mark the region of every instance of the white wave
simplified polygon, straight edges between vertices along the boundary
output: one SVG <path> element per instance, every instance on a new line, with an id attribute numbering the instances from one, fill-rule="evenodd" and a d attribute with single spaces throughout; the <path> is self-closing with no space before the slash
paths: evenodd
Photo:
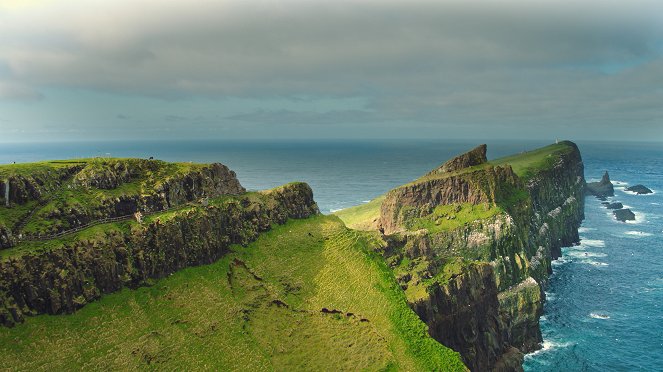
<path id="1" fill-rule="evenodd" d="M 629 184 L 628 182 L 616 180 L 611 180 L 612 184 L 615 186 L 625 186 Z"/>
<path id="2" fill-rule="evenodd" d="M 602 313 L 593 312 L 588 315 L 592 318 L 597 319 L 601 319 L 605 320 L 606 319 L 610 319 L 610 316 Z"/>
<path id="3" fill-rule="evenodd" d="M 572 252 L 568 252 L 568 255 L 572 257 L 579 258 L 600 258 L 607 257 L 607 254 L 603 253 L 593 252 L 573 251 Z"/>
<path id="4" fill-rule="evenodd" d="M 597 267 L 601 267 L 610 266 L 608 265 L 610 264 L 601 262 L 590 260 L 581 260 L 580 262 L 584 264 L 587 264 L 592 265 Z"/>
<path id="5" fill-rule="evenodd" d="M 566 263 L 571 262 L 563 257 L 561 257 L 557 259 L 552 261 L 551 264 L 553 266 L 560 266 Z"/>
<path id="6" fill-rule="evenodd" d="M 605 243 L 603 240 L 593 239 L 581 239 L 580 246 L 589 247 L 605 247 Z"/>
<path id="7" fill-rule="evenodd" d="M 645 232 L 637 231 L 626 231 L 624 234 L 631 236 L 638 237 L 648 237 L 653 235 L 653 234 Z"/>
<path id="8" fill-rule="evenodd" d="M 578 233 L 583 233 L 596 230 L 595 228 L 585 227 L 581 227 L 579 228 L 578 229 Z"/>
<path id="9" fill-rule="evenodd" d="M 653 202 L 649 204 L 653 205 L 657 205 L 657 206 L 662 204 L 658 203 L 659 202 Z"/>
<path id="10" fill-rule="evenodd" d="M 570 342 L 563 342 L 547 340 L 544 339 L 543 343 L 542 344 L 542 348 L 526 355 L 526 357 L 530 357 L 544 352 L 548 352 L 556 349 L 568 347 L 574 345 L 574 343 Z"/>
<path id="11" fill-rule="evenodd" d="M 556 299 L 556 295 L 554 293 L 544 292 L 545 294 L 546 301 L 552 302 L 553 301 Z"/>

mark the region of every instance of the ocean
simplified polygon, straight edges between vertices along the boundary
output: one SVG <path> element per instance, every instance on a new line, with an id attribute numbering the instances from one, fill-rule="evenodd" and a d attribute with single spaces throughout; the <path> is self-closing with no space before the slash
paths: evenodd
<path id="1" fill-rule="evenodd" d="M 554 263 L 554 273 L 546 290 L 547 299 L 541 324 L 544 340 L 542 349 L 525 357 L 525 371 L 602 371 L 663 370 L 663 145 L 648 143 L 618 143 L 580 142 L 587 181 L 598 180 L 606 169 L 617 186 L 614 201 L 619 201 L 635 212 L 636 222 L 620 223 L 593 196 L 586 199 L 586 218 L 581 229 L 581 245 L 563 249 L 563 257 Z M 236 172 L 241 183 L 250 191 L 269 188 L 293 181 L 304 181 L 310 184 L 322 212 L 326 213 L 366 202 L 399 185 L 413 180 L 455 155 L 470 149 L 481 142 L 462 140 L 407 140 L 247 141 L 146 141 L 0 144 L 0 164 L 6 163 L 99 156 L 156 158 L 171 161 L 222 162 Z M 495 158 L 542 146 L 555 141 L 488 141 L 488 157 Z M 624 191 L 624 186 L 640 183 L 655 191 L 653 195 L 633 195 Z"/>

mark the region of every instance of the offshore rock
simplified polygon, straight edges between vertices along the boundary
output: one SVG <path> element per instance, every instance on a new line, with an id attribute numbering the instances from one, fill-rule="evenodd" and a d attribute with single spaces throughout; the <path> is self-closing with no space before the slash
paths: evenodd
<path id="1" fill-rule="evenodd" d="M 628 191 L 633 192 L 639 195 L 648 194 L 650 194 L 654 192 L 650 189 L 644 186 L 639 184 L 631 187 L 628 187 L 624 190 Z"/>
<path id="2" fill-rule="evenodd" d="M 629 221 L 633 221 L 637 218 L 635 218 L 635 214 L 629 209 L 619 209 L 612 212 L 617 220 L 623 222 Z"/>
<path id="3" fill-rule="evenodd" d="M 595 196 L 600 198 L 604 198 L 608 196 L 614 196 L 614 188 L 610 180 L 608 172 L 606 171 L 602 178 L 600 182 L 595 182 L 587 183 L 587 193 Z"/>

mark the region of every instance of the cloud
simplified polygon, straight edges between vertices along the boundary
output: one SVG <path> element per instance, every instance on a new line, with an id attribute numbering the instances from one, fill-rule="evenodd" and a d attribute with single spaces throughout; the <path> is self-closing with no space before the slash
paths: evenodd
<path id="1" fill-rule="evenodd" d="M 582 121 L 588 125 L 618 125 L 630 120 L 652 126 L 662 116 L 663 4 L 659 1 L 492 1 L 386 1 L 370 0 L 325 2 L 311 1 L 177 1 L 82 0 L 49 2 L 36 6 L 3 9 L 0 14 L 0 67 L 0 79 L 4 75 L 14 83 L 0 87 L 0 99 L 37 99 L 45 88 L 51 87 L 175 99 L 241 97 L 255 100 L 306 96 L 339 99 L 362 96 L 366 107 L 322 111 L 257 109 L 253 113 L 227 116 L 239 121 L 330 123 L 341 120 L 359 122 L 410 120 L 434 123 L 494 123 L 541 126 Z"/>

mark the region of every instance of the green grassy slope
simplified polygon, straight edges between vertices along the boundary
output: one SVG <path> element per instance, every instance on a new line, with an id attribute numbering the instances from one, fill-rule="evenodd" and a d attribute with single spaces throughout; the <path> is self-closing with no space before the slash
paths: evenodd
<path id="1" fill-rule="evenodd" d="M 353 229 L 366 231 L 371 230 L 377 230 L 377 220 L 380 216 L 380 207 L 384 199 L 384 194 L 372 200 L 368 203 L 362 204 L 354 207 L 348 208 L 332 213 L 339 217 L 349 227 Z"/>
<path id="2" fill-rule="evenodd" d="M 33 317 L 12 329 L 0 328 L 0 365 L 17 370 L 48 369 L 191 370 L 385 370 L 464 370 L 458 354 L 443 346 L 428 336 L 425 326 L 406 304 L 405 296 L 395 280 L 392 272 L 372 250 L 370 237 L 360 232 L 348 230 L 337 217 L 319 216 L 303 220 L 291 221 L 264 234 L 255 242 L 246 247 L 235 246 L 232 252 L 214 264 L 183 270 L 148 287 L 111 294 L 71 315 Z"/>

